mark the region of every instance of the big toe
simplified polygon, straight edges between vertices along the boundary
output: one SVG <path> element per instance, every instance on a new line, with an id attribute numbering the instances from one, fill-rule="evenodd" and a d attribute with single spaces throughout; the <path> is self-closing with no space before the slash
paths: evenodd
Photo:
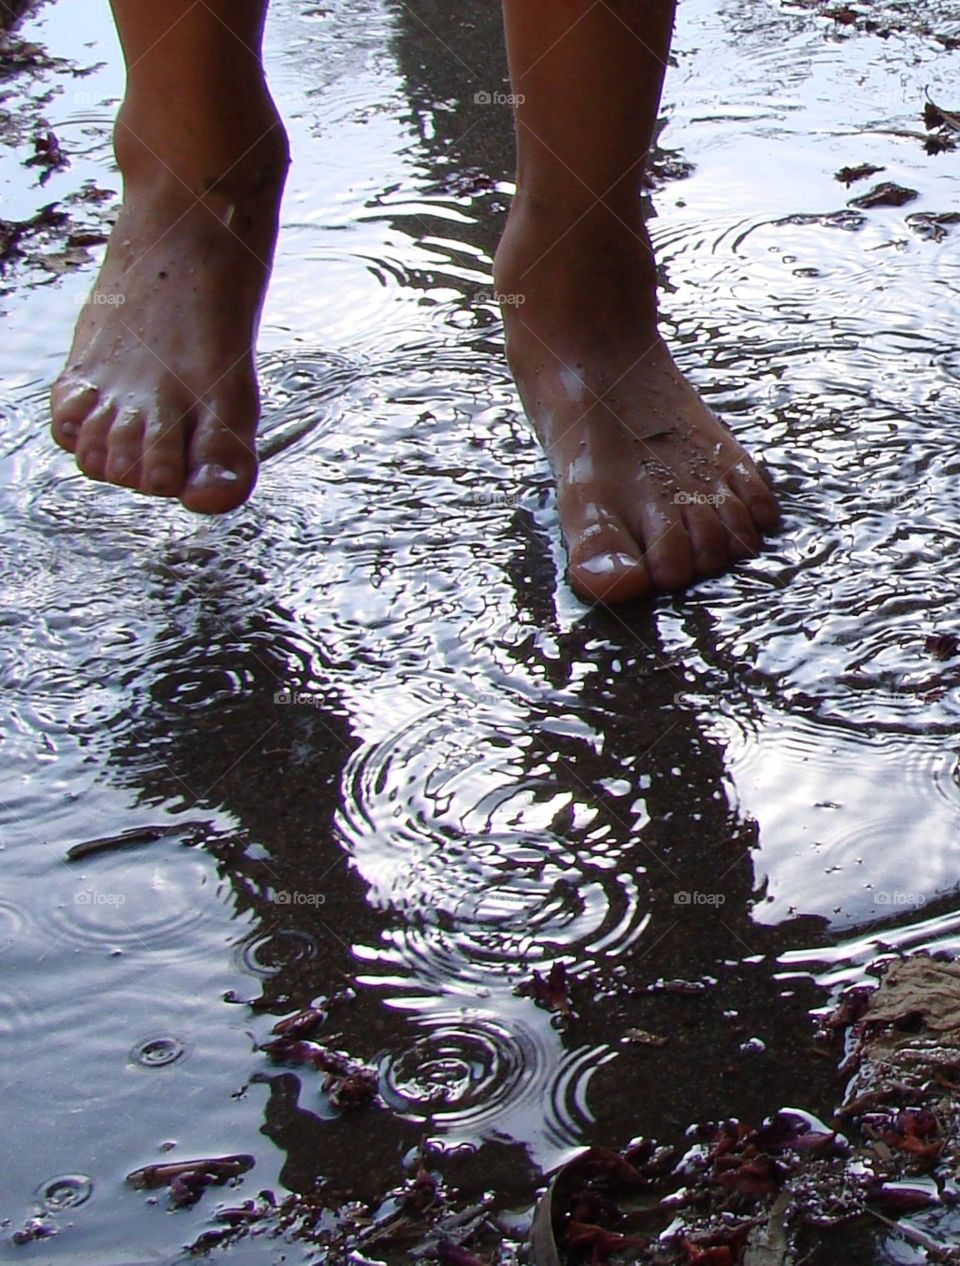
<path id="1" fill-rule="evenodd" d="M 648 595 L 652 588 L 650 575 L 641 555 L 641 550 L 625 524 L 617 516 L 605 515 L 601 519 L 594 516 L 579 518 L 564 525 L 568 543 L 568 580 L 579 597 L 587 601 L 617 603 Z"/>
<path id="2" fill-rule="evenodd" d="M 256 418 L 246 418 L 235 426 L 228 424 L 226 413 L 205 407 L 191 439 L 187 461 L 187 477 L 179 498 L 186 508 L 198 513 L 217 514 L 232 510 L 247 500 L 256 482 L 257 466 L 254 435 Z"/>

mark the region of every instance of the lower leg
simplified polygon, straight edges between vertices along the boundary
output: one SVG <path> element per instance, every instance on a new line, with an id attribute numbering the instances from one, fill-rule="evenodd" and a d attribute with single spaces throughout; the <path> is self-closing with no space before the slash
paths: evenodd
<path id="1" fill-rule="evenodd" d="M 517 104 L 517 192 L 496 261 L 497 289 L 513 299 L 504 305 L 508 355 L 523 402 L 547 452 L 555 475 L 572 585 L 585 598 L 618 601 L 659 589 L 679 588 L 756 550 L 759 530 L 777 521 L 776 505 L 747 455 L 680 375 L 657 329 L 655 261 L 641 213 L 640 186 L 657 115 L 675 11 L 671 0 L 503 0 L 510 73 Z"/>
<path id="2" fill-rule="evenodd" d="M 287 141 L 264 80 L 260 53 L 267 0 L 164 0 L 112 0 L 127 69 L 127 89 L 115 129 L 115 150 L 124 181 L 124 201 L 98 280 L 80 318 L 68 362 L 52 393 L 53 435 L 89 476 L 159 495 L 179 497 L 188 508 L 211 513 L 233 508 L 247 497 L 256 479 L 255 435 L 259 409 L 254 363 L 256 333 L 274 251 L 280 197 L 287 164 Z"/>

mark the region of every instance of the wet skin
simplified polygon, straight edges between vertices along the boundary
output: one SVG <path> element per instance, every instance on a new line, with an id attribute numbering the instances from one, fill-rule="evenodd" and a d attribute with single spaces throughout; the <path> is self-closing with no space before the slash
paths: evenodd
<path id="1" fill-rule="evenodd" d="M 751 459 L 678 370 L 656 325 L 655 271 L 641 224 L 631 230 L 607 217 L 598 224 L 582 223 L 561 233 L 518 195 L 497 258 L 497 275 L 507 336 L 507 354 L 521 398 L 549 459 L 556 483 L 559 513 L 568 553 L 568 579 L 578 595 L 589 601 L 619 602 L 660 591 L 677 590 L 757 553 L 762 533 L 778 523 L 777 503 Z"/>
<path id="2" fill-rule="evenodd" d="M 254 357 L 258 320 L 270 273 L 286 159 L 285 140 L 275 116 L 266 106 L 245 137 L 233 137 L 222 155 L 198 153 L 192 161 L 177 156 L 163 157 L 163 137 L 149 140 L 150 120 L 117 122 L 117 148 L 124 174 L 124 203 L 109 242 L 102 268 L 78 323 L 66 368 L 52 390 L 53 436 L 89 477 L 162 497 L 178 497 L 187 508 L 204 514 L 229 511 L 247 499 L 257 478 L 255 442 L 259 405 Z"/>
<path id="3" fill-rule="evenodd" d="M 777 523 L 777 505 L 750 459 L 678 371 L 657 329 L 655 268 L 637 197 L 657 113 L 674 14 L 670 0 L 502 0 L 511 76 L 516 96 L 518 190 L 495 264 L 496 287 L 503 294 L 508 356 L 525 410 L 543 444 L 555 477 L 571 585 L 583 599 L 613 603 L 690 584 L 756 552 L 761 532 Z M 254 359 L 258 323 L 271 269 L 288 154 L 285 135 L 265 84 L 260 51 L 267 0 L 170 0 L 162 7 L 140 0 L 112 0 L 128 69 L 128 88 L 114 137 L 124 180 L 124 204 L 51 402 L 53 436 L 89 477 L 180 502 L 197 513 L 223 513 L 243 504 L 255 486 L 259 401 Z"/>

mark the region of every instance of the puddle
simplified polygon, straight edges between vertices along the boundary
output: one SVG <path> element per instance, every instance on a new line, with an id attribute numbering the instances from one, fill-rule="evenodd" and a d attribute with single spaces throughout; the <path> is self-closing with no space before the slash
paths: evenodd
<path id="1" fill-rule="evenodd" d="M 503 85 L 496 3 L 453 9 L 426 1 L 332 0 L 321 8 L 274 0 L 269 39 L 272 84 L 290 127 L 295 161 L 261 345 L 267 457 L 254 503 L 216 523 L 85 482 L 45 439 L 45 386 L 57 371 L 98 247 L 60 267 L 25 261 L 2 301 L 3 525 L 0 1010 L 7 1123 L 0 1175 L 6 1229 L 46 1208 L 60 1233 L 43 1244 L 44 1261 L 175 1260 L 228 1190 L 177 1211 L 122 1182 L 137 1167 L 198 1156 L 253 1155 L 235 1198 L 309 1188 L 331 1174 L 361 1198 L 390 1186 L 424 1135 L 456 1158 L 465 1192 L 496 1186 L 518 1210 L 530 1204 L 540 1175 L 589 1141 L 617 1145 L 642 1132 L 665 1138 L 717 1112 L 758 1120 L 785 1101 L 820 1115 L 835 1101 L 829 1074 L 806 1059 L 807 1014 L 860 975 L 879 945 L 957 947 L 959 660 L 935 658 L 926 637 L 956 631 L 959 460 L 949 439 L 960 419 L 960 372 L 955 329 L 960 152 L 928 156 L 920 140 L 924 94 L 955 106 L 956 55 L 916 28 L 883 39 L 768 0 L 684 0 L 663 137 L 694 169 L 656 193 L 653 231 L 666 277 L 663 315 L 682 367 L 767 464 L 783 495 L 786 529 L 753 564 L 648 610 L 590 613 L 564 587 L 548 474 L 505 373 L 489 268 L 511 186 L 510 112 L 474 99 Z M 72 162 L 37 186 L 29 137 L 0 157 L 1 214 L 23 218 L 84 188 L 116 189 L 107 125 L 123 80 L 105 3 L 44 6 L 24 33 L 89 74 L 48 67 L 32 92 Z M 278 1067 L 258 1050 L 279 1015 L 333 997 L 320 1038 L 377 1070 L 383 1107 L 338 1111 L 312 1069 Z M 517 988 L 564 962 L 576 1018 L 566 1025 Z M 852 210 L 847 204 L 881 180 L 918 191 L 909 205 Z M 834 173 L 864 163 L 884 172 L 848 188 Z M 667 1037 L 662 1047 L 629 1041 L 636 1030 Z"/>

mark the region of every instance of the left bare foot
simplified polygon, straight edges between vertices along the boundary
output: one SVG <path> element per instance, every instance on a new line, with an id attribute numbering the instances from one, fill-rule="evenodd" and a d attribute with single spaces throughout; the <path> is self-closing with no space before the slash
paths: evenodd
<path id="1" fill-rule="evenodd" d="M 235 508 L 249 497 L 257 475 L 256 444 L 259 405 L 254 356 L 259 315 L 269 277 L 287 158 L 286 138 L 271 102 L 264 92 L 258 111 L 222 136 L 211 125 L 202 145 L 190 150 L 175 122 L 161 111 L 125 102 L 118 121 L 115 147 L 124 179 L 124 200 L 99 277 L 79 320 L 67 365 L 51 391 L 52 435 L 89 477 L 161 497 L 176 497 L 192 511 L 214 514 Z M 220 169 L 229 174 L 219 182 L 210 175 Z M 248 102 L 256 102 L 256 84 L 248 91 Z"/>

